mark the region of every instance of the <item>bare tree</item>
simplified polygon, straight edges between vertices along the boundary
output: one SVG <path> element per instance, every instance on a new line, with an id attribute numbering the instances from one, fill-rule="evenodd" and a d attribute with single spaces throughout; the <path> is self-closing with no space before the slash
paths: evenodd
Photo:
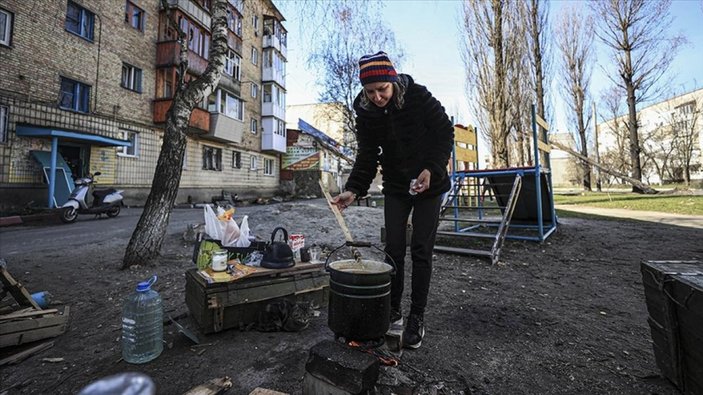
<path id="1" fill-rule="evenodd" d="M 337 102 L 342 103 L 344 107 L 334 107 L 344 111 L 341 115 L 348 133 L 345 133 L 345 145 L 353 149 L 356 145 L 354 137 L 355 121 L 353 106 L 354 100 L 362 88 L 359 80 L 358 59 L 363 55 L 377 52 L 382 50 L 388 53 L 396 68 L 400 71 L 404 54 L 400 46 L 396 43 L 394 33 L 382 22 L 377 14 L 370 14 L 367 9 L 353 8 L 341 2 L 334 7 L 334 29 L 327 31 L 325 35 L 318 40 L 318 44 L 309 57 L 309 63 L 314 69 L 319 70 L 316 82 L 321 89 L 319 98 L 320 102 Z"/>
<path id="2" fill-rule="evenodd" d="M 598 28 L 595 33 L 604 43 L 613 50 L 618 78 L 610 78 L 627 93 L 629 149 L 632 178 L 641 181 L 642 175 L 636 105 L 656 92 L 660 81 L 669 67 L 680 45 L 683 41 L 683 37 L 669 37 L 668 30 L 672 22 L 669 10 L 671 0 L 650 1 L 646 0 L 600 0 L 591 4 L 598 17 Z M 642 192 L 640 188 L 633 185 L 633 192 Z"/>
<path id="3" fill-rule="evenodd" d="M 700 162 L 701 150 L 698 142 L 700 138 L 701 122 L 700 118 L 701 112 L 699 105 L 701 98 L 677 105 L 671 113 L 671 120 L 670 125 L 673 132 L 672 149 L 673 147 L 673 161 L 677 170 L 686 185 L 690 187 L 691 179 L 691 173 L 700 169 L 700 164 L 694 164 Z"/>
<path id="4" fill-rule="evenodd" d="M 210 47 L 208 66 L 202 75 L 195 79 L 187 80 L 185 75 L 188 68 L 188 42 L 186 34 L 172 17 L 168 0 L 161 0 L 162 7 L 169 13 L 168 18 L 173 29 L 177 31 L 180 49 L 177 83 L 172 104 L 166 115 L 166 123 L 162 146 L 156 167 L 151 189 L 141 216 L 127 247 L 123 261 L 122 268 L 138 264 L 142 265 L 155 263 L 158 258 L 180 182 L 186 143 L 186 135 L 191 114 L 196 104 L 201 102 L 210 95 L 217 85 L 224 67 L 227 45 L 226 14 L 227 0 L 214 0 L 212 6 L 211 32 L 212 36 L 212 43 Z"/>
<path id="5" fill-rule="evenodd" d="M 510 153 L 510 165 L 524 166 L 532 165 L 531 134 L 531 126 L 529 122 L 531 114 L 531 106 L 535 100 L 535 94 L 530 65 L 531 61 L 528 49 L 529 36 L 525 24 L 516 24 L 515 28 L 507 29 L 505 37 L 506 44 L 505 49 L 507 65 L 507 81 L 509 94 L 506 99 L 508 107 L 507 124 L 510 134 L 515 142 L 514 147 L 508 144 L 508 149 Z M 527 19 L 527 7 L 520 7 L 524 3 L 518 2 L 518 9 L 522 18 Z"/>
<path id="6" fill-rule="evenodd" d="M 602 93 L 600 99 L 600 104 L 603 111 L 610 119 L 606 124 L 606 128 L 600 129 L 601 135 L 599 138 L 599 143 L 604 143 L 609 139 L 611 144 L 602 144 L 608 148 L 604 150 L 598 147 L 601 152 L 600 162 L 604 165 L 615 170 L 620 173 L 626 173 L 630 167 L 627 152 L 628 137 L 625 117 L 623 117 L 623 102 L 624 92 L 619 86 L 614 85 Z"/>
<path id="7" fill-rule="evenodd" d="M 529 50 L 531 66 L 532 84 L 534 91 L 534 100 L 536 103 L 536 112 L 543 120 L 550 121 L 545 104 L 546 90 L 543 77 L 549 73 L 550 63 L 548 39 L 549 35 L 549 8 L 546 0 L 530 0 L 524 2 L 520 1 L 526 8 L 527 13 L 526 24 L 528 28 L 527 42 Z M 547 130 L 538 125 L 540 133 L 540 139 L 547 142 Z M 549 163 L 549 154 L 544 152 L 545 163 Z"/>
<path id="8" fill-rule="evenodd" d="M 591 113 L 588 109 L 590 79 L 593 61 L 593 17 L 569 6 L 559 18 L 560 22 L 556 29 L 556 42 L 559 50 L 561 63 L 561 77 L 564 95 L 570 109 L 570 119 L 572 126 L 576 128 L 578 138 L 577 142 L 581 155 L 588 158 L 588 143 L 587 132 L 591 118 Z M 582 185 L 584 190 L 591 191 L 591 178 L 590 165 L 582 161 Z"/>
<path id="9" fill-rule="evenodd" d="M 358 74 L 358 59 L 363 55 L 383 51 L 388 53 L 396 68 L 400 70 L 404 57 L 402 47 L 396 42 L 394 34 L 380 18 L 383 3 L 377 0 L 339 0 L 335 1 L 302 0 L 289 4 L 290 10 L 299 20 L 302 47 L 310 54 L 305 60 L 318 77 L 315 82 L 320 89 L 319 102 L 341 103 L 341 106 L 330 106 L 325 109 L 331 119 L 341 119 L 345 126 L 344 145 L 355 151 L 355 120 L 353 106 L 354 99 L 361 90 Z"/>
<path id="10" fill-rule="evenodd" d="M 504 0 L 467 0 L 463 7 L 463 26 L 466 38 L 463 42 L 462 56 L 467 72 L 467 84 L 473 96 L 470 102 L 478 116 L 482 132 L 490 144 L 492 165 L 496 167 L 508 167 L 510 157 L 507 143 L 509 135 L 508 120 L 509 113 L 508 88 L 508 74 L 509 62 L 506 56 L 511 53 L 505 32 L 516 27 L 516 2 Z"/>

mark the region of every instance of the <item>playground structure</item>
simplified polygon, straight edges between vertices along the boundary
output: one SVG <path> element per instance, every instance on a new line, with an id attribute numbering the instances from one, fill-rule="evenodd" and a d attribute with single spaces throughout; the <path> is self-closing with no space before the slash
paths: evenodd
<path id="1" fill-rule="evenodd" d="M 452 189 L 445 195 L 440 214 L 440 226 L 437 232 L 438 238 L 434 251 L 489 257 L 493 264 L 497 263 L 505 239 L 527 240 L 542 242 L 557 229 L 557 220 L 554 204 L 549 159 L 550 145 L 538 137 L 538 125 L 548 131 L 549 126 L 536 112 L 532 105 L 532 124 L 534 165 L 529 167 L 478 170 L 476 166 L 464 163 L 468 157 L 462 150 L 468 141 L 476 148 L 476 132 L 472 128 L 467 136 L 456 134 L 451 167 Z M 478 163 L 478 151 L 474 148 L 476 158 L 474 165 Z"/>

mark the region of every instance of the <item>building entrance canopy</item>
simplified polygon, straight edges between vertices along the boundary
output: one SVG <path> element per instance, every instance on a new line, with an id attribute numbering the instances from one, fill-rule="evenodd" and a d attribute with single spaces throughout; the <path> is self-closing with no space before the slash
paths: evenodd
<path id="1" fill-rule="evenodd" d="M 127 147 L 131 146 L 131 141 L 117 139 L 75 131 L 69 131 L 60 129 L 40 127 L 28 125 L 18 125 L 16 128 L 16 135 L 20 137 L 47 138 L 51 139 L 51 146 L 50 157 L 48 163 L 41 163 L 45 173 L 48 173 L 48 207 L 53 209 L 56 205 L 55 195 L 57 176 L 56 178 L 57 168 L 58 144 L 59 140 L 66 141 L 80 142 L 100 146 L 120 146 Z"/>

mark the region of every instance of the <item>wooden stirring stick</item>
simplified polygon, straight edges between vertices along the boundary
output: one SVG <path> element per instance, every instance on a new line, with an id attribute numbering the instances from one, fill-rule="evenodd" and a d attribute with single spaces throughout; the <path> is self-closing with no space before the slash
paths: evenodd
<path id="1" fill-rule="evenodd" d="M 322 180 L 320 178 L 319 183 L 320 187 L 329 207 L 335 216 L 338 223 L 344 234 L 345 238 L 347 242 L 354 243 L 353 238 L 339 209 L 336 205 L 331 202 L 332 198 Z M 352 247 L 351 250 L 354 257 L 356 261 L 361 261 L 361 255 L 358 250 L 354 247 Z"/>

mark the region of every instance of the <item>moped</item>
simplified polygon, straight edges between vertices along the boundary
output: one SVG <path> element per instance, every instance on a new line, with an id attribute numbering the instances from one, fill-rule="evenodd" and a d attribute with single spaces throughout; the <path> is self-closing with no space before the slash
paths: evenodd
<path id="1" fill-rule="evenodd" d="M 66 203 L 61 208 L 60 218 L 63 223 L 71 223 L 75 222 L 79 214 L 95 214 L 97 217 L 104 213 L 111 218 L 118 216 L 121 210 L 122 202 L 123 201 L 122 190 L 117 190 L 113 188 L 105 189 L 94 189 L 95 176 L 96 177 L 102 174 L 98 172 L 75 180 L 75 187 Z M 92 201 L 89 206 L 88 197 L 92 195 Z"/>

